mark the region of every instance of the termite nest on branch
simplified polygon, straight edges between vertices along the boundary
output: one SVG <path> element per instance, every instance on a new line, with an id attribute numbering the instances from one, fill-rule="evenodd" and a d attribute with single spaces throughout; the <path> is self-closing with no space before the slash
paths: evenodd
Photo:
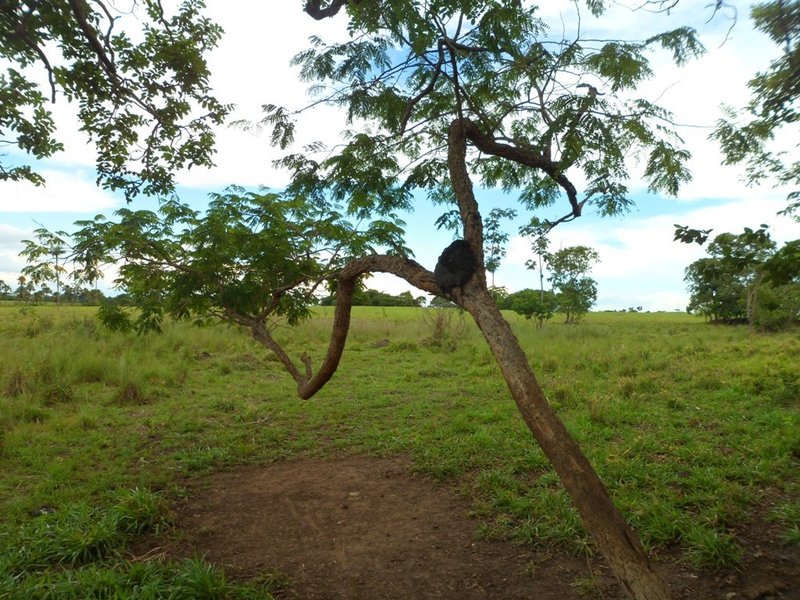
<path id="1" fill-rule="evenodd" d="M 434 272 L 434 278 L 438 286 L 446 293 L 451 293 L 453 289 L 463 287 L 471 278 L 475 271 L 475 261 L 473 253 L 467 241 L 460 239 L 455 241 L 446 248 L 439 257 Z"/>

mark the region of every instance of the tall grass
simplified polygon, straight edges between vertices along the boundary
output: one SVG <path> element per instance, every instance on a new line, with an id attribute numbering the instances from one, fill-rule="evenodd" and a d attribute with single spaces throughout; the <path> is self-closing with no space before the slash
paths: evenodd
<path id="1" fill-rule="evenodd" d="M 156 489 L 170 498 L 180 494 L 175 476 L 195 477 L 222 465 L 260 462 L 304 454 L 323 456 L 333 453 L 408 454 L 420 472 L 458 482 L 473 501 L 484 535 L 510 537 L 532 545 L 555 545 L 578 552 L 592 549 L 566 494 L 518 414 L 493 359 L 472 322 L 436 323 L 436 309 L 357 307 L 342 364 L 331 382 L 312 401 L 298 401 L 293 383 L 276 360 L 238 329 L 225 326 L 197 328 L 187 324 L 168 325 L 164 334 L 135 337 L 106 331 L 95 325 L 92 308 L 0 308 L 0 459 L 4 476 L 0 481 L 0 508 L 7 532 L 29 521 L 30 511 L 76 505 L 115 506 L 119 489 Z M 600 314 L 575 327 L 552 322 L 541 329 L 513 314 L 507 316 L 553 406 L 582 445 L 624 513 L 653 551 L 679 549 L 686 561 L 701 566 L 733 566 L 742 553 L 737 532 L 769 498 L 769 514 L 783 532 L 775 543 L 799 543 L 800 453 L 800 344 L 796 331 L 763 336 L 744 328 L 711 326 L 684 314 Z M 328 344 L 332 311 L 319 307 L 309 322 L 277 333 L 292 357 L 308 351 L 317 366 Z M 426 343 L 438 334 L 447 344 Z"/>

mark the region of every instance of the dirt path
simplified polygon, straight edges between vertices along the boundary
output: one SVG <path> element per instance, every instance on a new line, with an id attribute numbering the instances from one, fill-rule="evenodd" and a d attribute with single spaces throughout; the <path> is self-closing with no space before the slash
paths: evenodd
<path id="1" fill-rule="evenodd" d="M 205 555 L 208 560 L 225 567 L 230 576 L 252 577 L 278 569 L 291 581 L 284 597 L 310 599 L 510 599 L 565 600 L 585 598 L 621 598 L 620 592 L 601 561 L 549 555 L 510 543 L 476 539 L 476 521 L 469 518 L 470 504 L 451 488 L 410 472 L 410 463 L 402 459 L 377 459 L 350 457 L 334 460 L 305 459 L 262 467 L 246 467 L 216 474 L 191 487 L 191 499 L 180 509 L 176 524 L 177 542 L 169 542 L 171 556 Z M 746 558 L 743 570 L 719 574 L 698 574 L 669 563 L 660 565 L 678 598 L 740 600 L 800 600 L 800 552 L 782 547 L 759 548 Z"/>

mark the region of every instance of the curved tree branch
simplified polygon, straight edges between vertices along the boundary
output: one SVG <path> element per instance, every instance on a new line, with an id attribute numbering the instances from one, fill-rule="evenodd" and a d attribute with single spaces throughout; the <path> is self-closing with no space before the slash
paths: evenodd
<path id="1" fill-rule="evenodd" d="M 318 370 L 314 374 L 310 356 L 305 352 L 300 358 L 303 368 L 298 367 L 272 335 L 266 323 L 266 317 L 254 318 L 227 311 L 225 317 L 251 329 L 251 336 L 274 353 L 287 371 L 297 383 L 297 393 L 303 399 L 309 399 L 319 391 L 334 375 L 341 359 L 349 330 L 352 305 L 357 283 L 361 276 L 367 273 L 382 272 L 398 276 L 417 288 L 435 295 L 452 298 L 449 294 L 445 294 L 435 282 L 433 273 L 427 270 L 418 263 L 405 257 L 385 255 L 372 255 L 352 260 L 342 269 L 337 279 L 336 302 L 331 336 L 326 355 Z"/>
<path id="2" fill-rule="evenodd" d="M 327 6 L 323 6 L 324 0 L 307 0 L 304 10 L 307 14 L 316 20 L 321 20 L 335 16 L 339 12 L 342 7 L 347 5 L 348 0 L 332 0 Z M 354 4 L 358 4 L 362 0 L 349 0 Z"/>
<path id="3" fill-rule="evenodd" d="M 344 348 L 349 329 L 353 297 L 358 279 L 366 273 L 383 272 L 398 276 L 419 289 L 438 295 L 444 294 L 436 284 L 432 273 L 416 262 L 404 257 L 384 255 L 372 255 L 353 260 L 340 272 L 337 285 L 337 296 L 331 338 L 325 359 L 313 377 L 308 377 L 311 371 L 310 358 L 306 357 L 301 359 L 305 363 L 307 376 L 298 381 L 298 395 L 304 399 L 310 398 L 330 380 L 338 367 Z"/>
<path id="4" fill-rule="evenodd" d="M 474 122 L 464 118 L 463 125 L 467 138 L 482 152 L 510 160 L 543 171 L 561 186 L 567 195 L 572 211 L 573 216 L 577 217 L 581 215 L 583 204 L 577 200 L 577 190 L 574 185 L 565 175 L 559 163 L 549 160 L 539 152 L 532 149 L 522 148 L 498 142 L 491 135 L 484 133 Z"/>

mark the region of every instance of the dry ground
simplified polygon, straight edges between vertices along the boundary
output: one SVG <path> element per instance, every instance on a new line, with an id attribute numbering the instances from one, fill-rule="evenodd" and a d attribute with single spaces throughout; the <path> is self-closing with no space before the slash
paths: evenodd
<path id="1" fill-rule="evenodd" d="M 621 592 L 601 560 L 550 554 L 507 542 L 477 539 L 477 522 L 469 517 L 470 502 L 451 487 L 412 473 L 408 460 L 347 457 L 334 460 L 304 459 L 261 467 L 243 467 L 215 474 L 190 486 L 190 498 L 178 511 L 175 528 L 169 539 L 148 540 L 149 554 L 164 553 L 173 557 L 203 555 L 235 577 L 249 578 L 278 569 L 290 580 L 280 597 L 311 599 L 511 599 L 564 600 L 587 598 L 621 599 Z M 738 533 L 747 545 L 741 569 L 727 572 L 696 572 L 669 559 L 656 563 L 671 585 L 677 599 L 800 600 L 800 550 L 773 543 L 775 531 L 763 523 L 755 523 Z"/>

